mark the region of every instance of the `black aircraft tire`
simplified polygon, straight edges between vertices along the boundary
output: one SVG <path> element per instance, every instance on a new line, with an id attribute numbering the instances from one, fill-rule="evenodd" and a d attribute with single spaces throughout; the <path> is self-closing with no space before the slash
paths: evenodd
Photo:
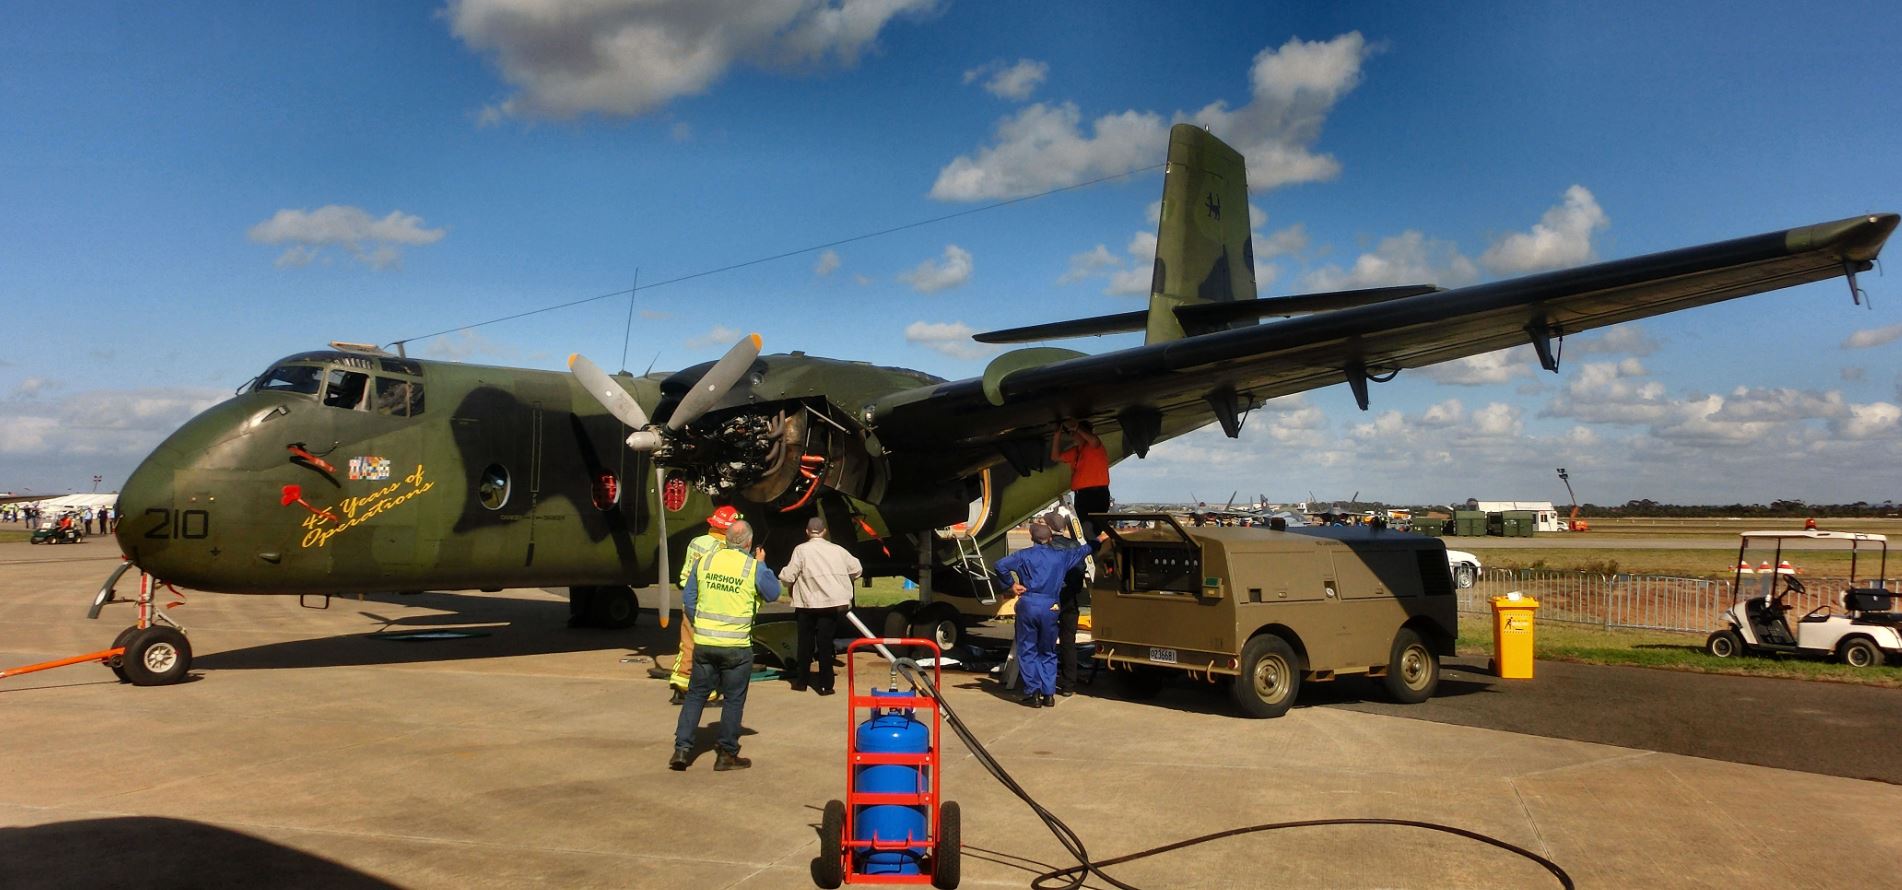
<path id="1" fill-rule="evenodd" d="M 1399 704 L 1417 704 L 1428 700 L 1436 691 L 1440 676 L 1438 657 L 1426 645 L 1417 632 L 1409 628 L 1402 628 L 1397 634 L 1393 644 L 1389 665 L 1383 683 L 1387 695 Z"/>
<path id="2" fill-rule="evenodd" d="M 836 800 L 829 800 L 824 807 L 820 829 L 820 844 L 818 856 L 812 863 L 812 875 L 816 886 L 830 890 L 840 887 L 844 878 L 843 843 L 843 828 L 845 809 L 843 802 Z"/>
<path id="3" fill-rule="evenodd" d="M 592 626 L 610 629 L 625 629 L 635 625 L 639 612 L 639 604 L 637 596 L 631 587 L 624 586 L 607 586 L 594 589 L 589 606 L 589 622 Z"/>
<path id="4" fill-rule="evenodd" d="M 1865 637 L 1854 637 L 1844 642 L 1839 650 L 1841 662 L 1852 667 L 1865 668 L 1883 664 L 1883 654 L 1872 641 Z"/>
<path id="5" fill-rule="evenodd" d="M 962 642 L 963 632 L 960 613 L 948 603 L 934 603 L 919 610 L 910 627 L 909 636 L 934 640 L 942 651 L 948 651 Z"/>
<path id="6" fill-rule="evenodd" d="M 1300 658 L 1286 640 L 1272 634 L 1261 634 L 1248 641 L 1241 654 L 1241 672 L 1231 687 L 1232 697 L 1249 717 L 1270 718 L 1281 716 L 1292 706 L 1299 692 L 1302 668 Z"/>
<path id="7" fill-rule="evenodd" d="M 1707 639 L 1704 650 L 1707 654 L 1717 658 L 1731 658 L 1739 656 L 1743 650 L 1742 639 L 1734 629 L 1724 629 L 1712 633 Z"/>
<path id="8" fill-rule="evenodd" d="M 582 627 L 591 626 L 591 608 L 595 587 L 582 586 L 569 588 L 569 612 L 568 627 Z"/>
<path id="9" fill-rule="evenodd" d="M 154 625 L 141 630 L 136 630 L 127 642 L 123 668 L 129 681 L 137 686 L 156 686 L 176 683 L 183 679 L 189 671 L 192 655 L 190 644 L 185 635 L 174 628 L 160 625 Z"/>
<path id="10" fill-rule="evenodd" d="M 961 877 L 961 812 L 957 802 L 945 801 L 939 806 L 939 829 L 932 853 L 931 884 L 940 890 L 957 890 Z"/>
<path id="11" fill-rule="evenodd" d="M 913 615 L 917 612 L 919 605 L 916 601 L 903 601 L 889 608 L 883 620 L 882 632 L 885 637 L 908 637 Z"/>
<path id="12" fill-rule="evenodd" d="M 135 625 L 122 630 L 112 643 L 110 648 L 126 647 L 131 639 L 140 629 Z M 125 656 L 121 654 L 116 663 L 109 661 L 108 666 L 121 682 L 130 682 L 124 667 Z"/>

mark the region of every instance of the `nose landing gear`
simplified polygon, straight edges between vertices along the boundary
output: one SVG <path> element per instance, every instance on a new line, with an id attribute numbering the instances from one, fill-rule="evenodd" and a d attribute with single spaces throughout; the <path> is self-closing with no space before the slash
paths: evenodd
<path id="1" fill-rule="evenodd" d="M 95 661 L 105 665 L 123 682 L 144 686 L 170 685 L 188 676 L 193 652 L 183 629 L 169 614 L 170 608 L 184 604 L 183 595 L 169 584 L 141 572 L 139 585 L 137 624 L 122 630 L 108 649 L 73 657 L 1 670 L 0 679 L 60 667 Z M 121 564 L 102 586 L 88 614 L 88 618 L 97 618 L 102 607 L 108 603 L 125 601 L 116 599 L 114 585 L 132 565 L 129 561 Z M 155 609 L 155 596 L 160 585 L 180 598 Z"/>

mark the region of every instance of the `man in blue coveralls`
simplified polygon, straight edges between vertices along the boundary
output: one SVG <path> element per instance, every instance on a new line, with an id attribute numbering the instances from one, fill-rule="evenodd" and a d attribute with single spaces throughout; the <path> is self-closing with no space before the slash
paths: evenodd
<path id="1" fill-rule="evenodd" d="M 1013 576 L 1012 592 L 1021 596 L 1015 607 L 1016 623 L 1015 645 L 1025 694 L 1022 700 L 1032 707 L 1052 707 L 1055 703 L 1059 609 L 1060 593 L 1067 573 L 1092 553 L 1088 546 L 1059 549 L 1052 547 L 1053 532 L 1039 519 L 1028 526 L 1034 546 L 999 559 L 994 568 L 998 574 Z"/>

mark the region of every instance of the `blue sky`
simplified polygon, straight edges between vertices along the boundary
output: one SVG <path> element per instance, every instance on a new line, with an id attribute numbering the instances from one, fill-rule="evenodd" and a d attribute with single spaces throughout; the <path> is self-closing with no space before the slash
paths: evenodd
<path id="1" fill-rule="evenodd" d="M 559 4 L 548 0 L 455 3 L 227 3 L 14 5 L 0 34 L 0 313 L 0 490 L 109 490 L 168 431 L 281 356 L 339 339 L 382 343 L 851 237 L 1159 162 L 1172 120 L 1204 122 L 1249 154 L 1263 294 L 1418 281 L 1458 285 L 1902 207 L 1902 79 L 1888 61 L 1902 41 L 1902 16 L 1890 4 L 1598 4 L 1560 11 L 1533 4 L 1197 4 L 1193 17 L 1148 4 L 693 2 Z M 1873 311 L 1852 306 L 1840 282 L 1806 286 L 1573 339 L 1561 375 L 1540 374 L 1525 349 L 1401 375 L 1360 414 L 1343 386 L 1272 403 L 1252 416 L 1238 443 L 1205 430 L 1118 467 L 1115 490 L 1123 500 L 1361 495 L 1405 502 L 1564 498 L 1551 468 L 1569 468 L 1584 500 L 1902 500 L 1902 288 L 1868 274 Z M 761 331 L 768 347 L 912 366 L 951 378 L 976 375 L 990 356 L 962 332 L 1140 308 L 1127 281 L 1146 282 L 1157 171 L 640 293 L 628 366 L 670 368 L 714 357 L 742 331 Z M 619 366 L 628 303 L 621 297 L 411 344 L 412 354 L 556 369 L 573 350 Z M 1095 351 L 1133 343 L 1106 337 L 1064 344 Z"/>

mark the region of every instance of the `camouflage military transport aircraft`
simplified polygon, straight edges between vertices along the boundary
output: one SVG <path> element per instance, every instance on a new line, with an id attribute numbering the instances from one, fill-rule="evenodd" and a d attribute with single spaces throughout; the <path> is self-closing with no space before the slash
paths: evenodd
<path id="1" fill-rule="evenodd" d="M 569 587 L 576 622 L 626 627 L 638 614 L 634 588 L 654 584 L 665 556 L 677 558 L 715 504 L 733 503 L 758 525 L 772 560 L 786 559 L 807 517 L 820 512 L 874 575 L 923 575 L 958 562 L 956 544 L 931 532 L 956 523 L 995 553 L 1005 531 L 1067 490 L 1067 470 L 1047 465 L 1047 439 L 1062 417 L 1090 418 L 1116 461 L 1213 422 L 1234 438 L 1247 411 L 1273 398 L 1346 381 L 1364 409 L 1370 386 L 1398 372 L 1530 342 L 1546 370 L 1558 370 L 1562 338 L 1604 326 L 1842 275 L 1868 270 L 1899 217 L 1870 215 L 1449 291 L 1426 286 L 1257 299 L 1243 157 L 1205 131 L 1185 124 L 1171 133 L 1150 304 L 1146 311 L 979 334 L 988 343 L 1145 330 L 1144 345 L 1100 354 L 1036 346 L 999 354 L 980 376 L 951 382 L 914 371 L 802 354 L 760 355 L 757 335 L 741 342 L 724 360 L 667 374 L 609 376 L 576 357 L 573 374 L 417 360 L 370 349 L 338 348 L 292 355 L 269 367 L 237 395 L 189 421 L 148 456 L 123 487 L 117 537 L 129 565 L 150 578 L 217 593 L 328 594 L 433 589 Z M 122 633 L 123 673 L 146 685 L 176 681 L 190 664 L 189 644 L 148 605 L 152 619 Z M 959 612 L 941 600 L 915 615 L 928 628 L 955 628 Z M 113 598 L 110 580 L 93 608 Z"/>

